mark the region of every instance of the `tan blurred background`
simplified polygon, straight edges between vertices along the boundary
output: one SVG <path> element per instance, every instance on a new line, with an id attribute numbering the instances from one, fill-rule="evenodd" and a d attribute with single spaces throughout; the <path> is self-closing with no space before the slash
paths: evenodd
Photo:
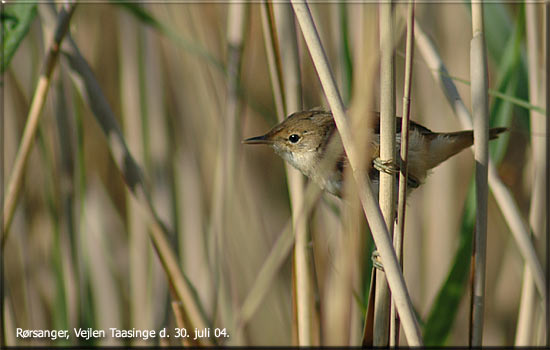
<path id="1" fill-rule="evenodd" d="M 266 147 L 235 146 L 234 182 L 225 182 L 223 169 L 225 120 L 227 112 L 227 78 L 221 67 L 227 60 L 227 26 L 228 4 L 142 4 L 143 8 L 182 39 L 178 42 L 132 14 L 126 7 L 113 4 L 79 4 L 70 25 L 72 36 L 91 67 L 120 124 L 132 154 L 144 170 L 157 210 L 175 235 L 171 239 L 182 268 L 194 287 L 214 327 L 226 328 L 231 336 L 226 345 L 292 345 L 292 256 L 288 256 L 255 313 L 242 329 L 234 321 L 268 254 L 291 216 L 283 161 Z M 159 329 L 176 327 L 167 281 L 147 235 L 149 221 L 133 200 L 110 154 L 106 139 L 71 78 L 65 58 L 61 57 L 41 120 L 39 133 L 26 172 L 24 186 L 4 254 L 6 338 L 8 345 L 52 344 L 48 340 L 28 342 L 14 337 L 14 329 L 70 329 L 74 327 Z M 434 170 L 425 184 L 408 198 L 404 257 L 406 282 L 419 317 L 425 321 L 449 272 L 458 244 L 462 214 L 474 166 L 473 154 L 466 150 Z M 513 345 L 517 320 L 524 263 L 496 204 L 490 196 L 484 345 Z M 5 182 L 9 176 L 52 27 L 49 5 L 39 4 L 39 14 L 5 74 Z M 239 90 L 241 109 L 235 126 L 238 139 L 262 134 L 277 123 L 258 3 L 248 5 Z M 417 4 L 416 19 L 434 41 L 451 75 L 469 80 L 470 13 L 464 4 Z M 456 131 L 461 127 L 421 55 L 416 52 L 412 88 L 412 119 L 435 131 Z M 527 120 L 512 111 L 511 140 L 500 170 L 504 182 L 510 187 L 524 215 L 528 218 L 532 173 L 530 142 Z M 338 273 L 332 250 L 341 232 L 338 213 L 329 208 L 335 199 L 319 200 L 310 220 L 322 318 L 327 274 Z M 341 4 L 314 4 L 310 5 L 336 75 L 342 77 L 338 20 Z M 298 28 L 304 108 L 327 105 L 305 44 Z M 356 50 L 359 30 L 365 27 L 361 21 L 376 18 L 377 5 L 348 4 L 346 8 L 352 66 L 355 70 L 365 59 Z M 466 287 L 446 345 L 468 345 L 469 291 Z M 397 112 L 401 114 L 404 58 L 404 5 L 396 8 L 400 40 L 397 46 Z M 506 13 L 513 26 L 518 23 L 520 4 L 499 5 Z M 110 337 L 89 344 L 72 339 L 65 344 L 117 345 L 128 344 Z M 490 82 L 499 81 L 499 62 L 489 55 Z M 355 306 L 363 312 L 368 281 L 363 281 Z M 457 82 L 460 94 L 469 107 L 470 86 Z M 368 276 L 371 265 L 358 260 L 359 264 Z M 152 342 L 130 341 L 134 344 L 157 344 L 158 338 Z M 179 344 L 173 338 L 159 344 Z M 361 319 L 351 327 L 362 329 Z M 230 186 L 229 196 L 223 187 Z"/>

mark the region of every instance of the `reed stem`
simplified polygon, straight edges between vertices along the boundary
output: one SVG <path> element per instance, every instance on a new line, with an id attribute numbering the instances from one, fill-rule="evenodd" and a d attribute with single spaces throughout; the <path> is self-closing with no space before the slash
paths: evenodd
<path id="1" fill-rule="evenodd" d="M 391 1 L 379 4 L 380 50 L 380 160 L 393 165 L 396 161 L 396 134 L 395 101 L 395 64 L 393 48 L 394 38 L 393 28 L 392 5 Z M 376 280 L 373 341 L 373 346 L 387 346 L 389 341 L 390 295 L 384 271 L 376 271 Z M 380 189 L 379 202 L 390 237 L 393 237 L 395 206 L 395 175 L 388 173 L 380 172 Z"/>
<path id="2" fill-rule="evenodd" d="M 370 181 L 365 171 L 357 167 L 360 154 L 354 145 L 350 127 L 346 119 L 344 106 L 322 45 L 307 3 L 302 0 L 291 0 L 294 10 L 325 94 L 330 106 L 347 155 L 350 163 L 364 212 L 369 222 L 375 243 L 380 254 L 381 260 L 385 270 L 389 285 L 395 299 L 397 309 L 400 315 L 408 342 L 412 346 L 421 346 L 423 343 L 419 327 L 405 283 L 387 228 L 372 190 Z"/>
<path id="3" fill-rule="evenodd" d="M 113 160 L 119 169 L 129 189 L 133 194 L 135 199 L 140 205 L 141 210 L 148 216 L 151 222 L 149 233 L 154 248 L 167 276 L 168 281 L 173 287 L 176 295 L 184 307 L 187 323 L 190 328 L 207 328 L 210 324 L 205 315 L 203 307 L 194 292 L 194 288 L 182 272 L 168 236 L 169 232 L 167 227 L 160 218 L 157 211 L 152 202 L 151 194 L 146 182 L 142 171 L 130 153 L 117 121 L 88 64 L 82 56 L 75 43 L 69 37 L 68 44 L 63 56 L 68 59 L 69 65 L 78 86 L 82 88 L 81 93 L 87 100 L 97 121 L 107 138 L 108 144 Z M 213 345 L 212 339 L 201 338 L 200 343 L 206 345 Z"/>
<path id="4" fill-rule="evenodd" d="M 304 180 L 302 174 L 285 162 L 285 166 L 288 182 L 288 186 L 291 202 L 293 226 L 295 239 L 294 254 L 295 278 L 293 286 L 295 288 L 298 342 L 298 346 L 311 346 L 317 343 L 313 334 L 315 314 L 315 298 L 313 282 L 313 261 L 309 246 L 310 236 L 308 230 L 307 220 L 298 220 L 298 216 L 304 202 Z M 278 120 L 282 121 L 286 116 L 301 109 L 301 94 L 299 60 L 296 35 L 287 35 L 293 33 L 285 33 L 285 39 L 278 40 L 278 31 L 284 28 L 276 26 L 272 5 L 264 0 L 261 5 L 262 22 L 273 92 L 277 111 Z M 293 22 L 286 19 L 284 26 L 293 26 Z M 283 45 L 286 50 L 280 50 Z"/>
<path id="5" fill-rule="evenodd" d="M 60 47 L 63 40 L 68 31 L 70 22 L 76 6 L 76 1 L 71 1 L 62 7 L 57 19 L 53 40 L 50 44 L 46 55 L 44 59 L 41 73 L 34 93 L 20 145 L 18 149 L 12 171 L 10 176 L 4 201 L 3 214 L 3 228 L 1 249 L 3 250 L 9 234 L 11 224 L 19 195 L 24 178 L 24 174 L 27 162 L 34 143 L 35 135 L 37 131 L 43 107 L 47 97 L 54 69 L 57 65 Z"/>
<path id="6" fill-rule="evenodd" d="M 533 274 L 539 295 L 541 295 L 543 302 L 546 300 L 547 292 L 545 287 L 546 283 L 542 267 L 531 240 L 528 226 L 523 218 L 518 205 L 510 191 L 502 181 L 499 176 L 494 162 L 489 157 L 489 183 L 491 190 L 514 239 L 523 258 L 527 263 Z M 462 125 L 464 129 L 472 129 L 472 118 L 469 112 L 461 98 L 454 83 L 450 78 L 447 70 L 433 43 L 427 36 L 419 22 L 415 20 L 415 38 L 416 44 L 429 67 L 435 80 L 440 83 L 450 105 Z"/>
<path id="7" fill-rule="evenodd" d="M 397 216 L 397 229 L 394 233 L 394 245 L 402 270 L 403 268 L 403 248 L 405 224 L 406 201 L 408 172 L 407 163 L 408 156 L 409 136 L 410 105 L 411 99 L 412 74 L 414 51 L 414 9 L 415 5 L 413 0 L 408 4 L 407 15 L 406 57 L 405 58 L 405 72 L 401 131 L 400 166 L 398 202 Z M 399 319 L 396 313 L 394 302 L 392 300 L 390 312 L 390 346 L 399 346 Z"/>
<path id="8" fill-rule="evenodd" d="M 488 144 L 489 114 L 487 62 L 483 15 L 483 2 L 472 3 L 472 19 L 473 37 L 471 41 L 470 60 L 472 112 L 474 127 L 474 153 L 476 164 L 475 170 L 476 186 L 476 221 L 474 235 L 473 270 L 473 284 L 472 289 L 470 346 L 482 346 L 484 318 L 486 258 L 487 234 L 488 172 Z"/>
<path id="9" fill-rule="evenodd" d="M 542 113 L 530 109 L 532 159 L 534 164 L 533 185 L 530 204 L 529 220 L 533 239 L 541 239 L 544 228 L 544 218 L 547 212 L 544 195 L 546 193 L 545 184 L 546 173 L 544 153 L 545 139 L 536 136 L 537 131 L 544 130 L 546 122 Z M 537 8 L 541 4 L 531 3 L 525 3 L 528 69 L 529 89 L 529 102 L 533 105 L 542 105 L 542 72 L 540 68 L 543 64 L 538 58 L 539 48 L 541 51 L 539 32 L 539 23 L 537 15 Z M 534 341 L 536 312 L 536 287 L 534 283 L 533 275 L 528 264 L 524 263 L 523 280 L 515 340 L 515 346 L 537 345 Z"/>

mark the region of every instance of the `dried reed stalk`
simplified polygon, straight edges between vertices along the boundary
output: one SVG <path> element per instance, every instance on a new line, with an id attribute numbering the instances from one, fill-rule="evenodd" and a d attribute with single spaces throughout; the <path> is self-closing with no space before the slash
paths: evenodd
<path id="1" fill-rule="evenodd" d="M 544 149 L 545 145 L 545 138 L 537 137 L 536 132 L 545 129 L 545 120 L 543 114 L 531 108 L 530 112 L 531 132 L 531 143 L 534 166 L 533 187 L 531 194 L 529 221 L 534 239 L 541 239 L 544 226 L 544 218 L 547 212 L 544 195 L 546 193 L 545 184 L 546 174 Z M 542 63 L 538 58 L 539 49 L 541 51 L 539 32 L 539 22 L 537 16 L 537 8 L 541 4 L 525 3 L 528 68 L 529 82 L 529 102 L 533 105 L 542 105 Z M 536 323 L 536 288 L 531 270 L 526 262 L 524 268 L 520 303 L 515 340 L 515 346 L 537 345 L 533 340 Z"/>
<path id="2" fill-rule="evenodd" d="M 64 55 L 68 60 L 75 81 L 80 90 L 82 95 L 87 101 L 99 125 L 107 138 L 108 145 L 114 161 L 121 172 L 129 189 L 134 195 L 144 213 L 149 216 L 151 226 L 149 231 L 152 242 L 170 283 L 174 289 L 178 299 L 182 302 L 185 310 L 186 323 L 191 328 L 207 328 L 209 324 L 199 300 L 196 297 L 193 287 L 181 271 L 171 243 L 168 238 L 168 229 L 161 219 L 152 203 L 150 191 L 145 181 L 142 171 L 130 153 L 114 115 L 106 99 L 87 62 L 81 55 L 75 43 L 69 37 Z M 210 339 L 202 338 L 200 343 L 207 345 L 212 344 Z"/>
<path id="3" fill-rule="evenodd" d="M 391 1 L 379 4 L 380 50 L 380 160 L 388 164 L 394 164 L 396 159 L 395 77 L 394 41 L 394 30 Z M 373 346 L 387 346 L 389 337 L 390 295 L 384 272 L 376 271 L 376 284 L 374 314 Z M 395 175 L 380 171 L 380 186 L 379 202 L 389 234 L 393 236 L 395 208 Z"/>
<path id="4" fill-rule="evenodd" d="M 23 181 L 25 168 L 33 145 L 41 114 L 50 86 L 52 74 L 57 62 L 60 46 L 69 28 L 70 21 L 74 12 L 76 5 L 76 1 L 70 1 L 62 7 L 58 15 L 53 40 L 50 44 L 46 55 L 43 62 L 42 71 L 37 84 L 31 104 L 21 142 L 17 152 L 12 172 L 10 176 L 4 201 L 3 214 L 3 232 L 1 249 L 3 250 L 8 237 L 10 227 L 17 202 Z"/>
<path id="5" fill-rule="evenodd" d="M 473 37 L 471 41 L 470 60 L 472 112 L 474 127 L 474 152 L 476 163 L 475 171 L 476 189 L 476 220 L 474 236 L 473 269 L 473 279 L 471 305 L 471 321 L 470 346 L 482 346 L 484 319 L 485 289 L 486 257 L 487 233 L 488 171 L 489 111 L 488 88 L 488 74 L 483 14 L 483 2 L 476 2 L 472 5 L 472 19 Z"/>
<path id="6" fill-rule="evenodd" d="M 292 222 L 288 221 L 281 234 L 278 235 L 278 238 L 261 268 L 248 294 L 245 298 L 240 311 L 236 318 L 237 329 L 241 328 L 248 322 L 255 312 L 270 289 L 271 284 L 280 268 L 288 257 L 294 245 L 295 239 L 292 228 Z M 303 204 L 298 213 L 297 218 L 299 225 L 308 218 L 313 208 L 313 205 L 319 198 L 321 194 L 319 187 L 311 183 L 306 186 Z"/>
<path id="7" fill-rule="evenodd" d="M 181 329 L 185 328 L 186 326 L 184 318 L 184 309 L 181 301 L 175 301 L 175 300 L 171 302 L 171 306 L 174 314 L 176 326 Z M 186 337 L 182 337 L 180 340 L 182 346 L 193 346 L 192 342 L 191 342 L 190 338 Z"/>
<path id="8" fill-rule="evenodd" d="M 546 282 L 540 261 L 539 260 L 531 240 L 528 227 L 521 215 L 519 208 L 508 188 L 504 185 L 498 174 L 497 170 L 493 162 L 489 157 L 489 183 L 491 190 L 512 234 L 522 256 L 530 268 L 534 278 L 538 293 L 541 295 L 543 302 L 545 302 L 547 295 L 545 286 Z M 415 41 L 435 80 L 440 83 L 449 103 L 455 114 L 458 118 L 464 129 L 471 129 L 472 125 L 471 116 L 460 96 L 454 83 L 450 77 L 446 68 L 434 45 L 423 30 L 419 22 L 415 20 Z"/>
<path id="9" fill-rule="evenodd" d="M 397 228 L 394 233 L 394 245 L 402 270 L 403 268 L 403 249 L 405 222 L 407 183 L 408 170 L 407 167 L 409 136 L 410 104 L 414 50 L 414 9 L 415 5 L 413 0 L 408 4 L 407 17 L 406 51 L 403 102 L 401 133 L 400 164 L 400 170 L 399 181 Z M 399 346 L 399 319 L 396 312 L 394 303 L 392 299 L 390 311 L 390 346 Z"/>
<path id="10" fill-rule="evenodd" d="M 298 215 L 303 205 L 304 197 L 304 180 L 302 174 L 285 162 L 292 212 L 293 227 L 295 239 L 294 253 L 295 279 L 293 286 L 295 290 L 296 300 L 298 346 L 307 346 L 318 345 L 318 341 L 314 335 L 314 324 L 319 324 L 315 313 L 315 298 L 313 268 L 313 259 L 310 251 L 309 242 L 311 238 L 307 226 L 307 220 L 298 220 Z M 295 31 L 287 32 L 284 39 L 278 40 L 278 31 L 294 26 L 292 17 L 284 19 L 280 26 L 276 26 L 272 5 L 264 0 L 261 5 L 262 24 L 272 86 L 278 118 L 279 122 L 283 120 L 285 116 L 302 109 L 299 61 L 296 35 Z M 279 50 L 282 45 L 286 50 Z"/>
<path id="11" fill-rule="evenodd" d="M 321 44 L 320 39 L 307 4 L 301 0 L 293 0 L 292 4 L 307 45 L 325 94 L 330 106 L 353 172 L 364 211 L 372 230 L 373 236 L 383 264 L 391 291 L 394 295 L 397 309 L 400 315 L 409 344 L 413 346 L 421 346 L 423 342 L 420 331 L 405 284 L 404 279 L 383 218 L 371 188 L 371 184 L 365 171 L 357 167 L 359 160 L 360 153 L 353 142 L 352 134 L 345 116 L 345 109 L 327 60 L 325 52 Z"/>

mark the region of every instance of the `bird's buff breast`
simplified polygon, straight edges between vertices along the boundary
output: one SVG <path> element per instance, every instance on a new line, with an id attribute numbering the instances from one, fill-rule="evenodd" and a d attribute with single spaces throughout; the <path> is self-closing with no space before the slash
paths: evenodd
<path id="1" fill-rule="evenodd" d="M 310 177 L 313 173 L 313 166 L 316 161 L 315 151 L 301 153 L 291 152 L 275 148 L 275 152 L 294 167 L 300 171 L 306 176 Z"/>
<path id="2" fill-rule="evenodd" d="M 315 151 L 305 152 L 299 153 L 280 150 L 275 149 L 276 153 L 281 156 L 281 157 L 304 175 L 312 180 L 316 183 L 323 189 L 337 196 L 341 193 L 342 183 L 342 175 L 335 171 L 321 171 L 318 167 L 322 165 L 322 160 L 317 156 Z"/>

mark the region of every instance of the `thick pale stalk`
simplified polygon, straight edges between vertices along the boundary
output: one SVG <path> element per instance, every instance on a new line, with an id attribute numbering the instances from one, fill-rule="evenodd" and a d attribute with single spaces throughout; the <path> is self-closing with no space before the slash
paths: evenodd
<path id="1" fill-rule="evenodd" d="M 483 17 L 483 2 L 472 3 L 472 17 L 473 37 L 471 41 L 470 62 L 472 112 L 474 127 L 474 155 L 476 163 L 475 171 L 476 187 L 476 196 L 477 206 L 474 243 L 474 264 L 473 268 L 474 273 L 472 291 L 472 321 L 470 339 L 470 346 L 482 346 L 484 319 L 485 280 L 486 264 L 487 224 L 488 180 L 488 139 L 489 117 L 487 61 Z"/>
<path id="2" fill-rule="evenodd" d="M 414 346 L 421 346 L 423 343 L 420 330 L 397 258 L 391 242 L 387 228 L 372 190 L 370 181 L 365 171 L 357 167 L 361 153 L 355 148 L 351 131 L 345 115 L 345 109 L 340 95 L 337 89 L 334 77 L 331 71 L 317 31 L 307 4 L 301 0 L 292 0 L 293 7 L 325 94 L 330 106 L 347 155 L 351 166 L 364 211 L 372 231 L 374 241 L 380 254 L 380 258 L 384 267 L 390 288 L 393 294 L 409 345 Z"/>
<path id="3" fill-rule="evenodd" d="M 414 0 L 408 4 L 407 19 L 406 53 L 405 62 L 405 74 L 403 100 L 402 122 L 401 129 L 400 170 L 399 183 L 397 228 L 394 233 L 394 245 L 400 265 L 403 269 L 403 249 L 407 185 L 407 176 L 408 172 L 407 167 L 409 136 L 410 104 L 410 96 L 411 92 L 414 45 Z M 396 313 L 394 301 L 392 300 L 390 312 L 390 346 L 399 346 L 399 320 Z"/>
<path id="4" fill-rule="evenodd" d="M 395 91 L 393 40 L 392 2 L 379 3 L 380 43 L 380 82 L 381 86 L 380 115 L 380 159 L 388 164 L 395 163 L 396 146 Z M 381 271 L 376 271 L 376 283 L 374 317 L 373 346 L 388 346 L 390 303 L 390 296 L 385 274 Z M 395 204 L 395 175 L 380 171 L 380 189 L 379 202 L 389 234 L 393 235 Z"/>
<path id="5" fill-rule="evenodd" d="M 544 129 L 546 122 L 543 115 L 535 110 L 530 110 L 531 131 L 532 135 L 531 140 L 532 157 L 534 165 L 533 187 L 531 194 L 529 222 L 535 239 L 541 239 L 544 226 L 544 221 L 547 211 L 545 207 L 545 193 L 546 173 L 544 149 L 545 145 L 545 139 L 534 135 Z M 539 23 L 537 13 L 537 8 L 541 4 L 531 3 L 525 3 L 526 15 L 526 28 L 529 86 L 529 102 L 534 105 L 542 106 L 542 62 L 538 59 L 539 39 Z M 516 331 L 515 346 L 537 345 L 533 338 L 535 325 L 536 309 L 536 289 L 532 273 L 527 263 L 525 262 L 520 305 Z"/>

